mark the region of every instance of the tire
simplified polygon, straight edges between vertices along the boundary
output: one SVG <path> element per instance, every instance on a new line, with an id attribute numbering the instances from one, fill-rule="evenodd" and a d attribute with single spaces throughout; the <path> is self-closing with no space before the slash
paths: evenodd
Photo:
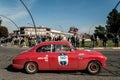
<path id="1" fill-rule="evenodd" d="M 27 62 L 25 65 L 25 71 L 30 74 L 33 74 L 37 72 L 38 70 L 38 65 L 34 62 Z"/>
<path id="2" fill-rule="evenodd" d="M 101 72 L 101 64 L 100 63 L 96 61 L 93 61 L 89 63 L 87 67 L 87 71 L 91 74 L 93 75 L 97 74 Z"/>

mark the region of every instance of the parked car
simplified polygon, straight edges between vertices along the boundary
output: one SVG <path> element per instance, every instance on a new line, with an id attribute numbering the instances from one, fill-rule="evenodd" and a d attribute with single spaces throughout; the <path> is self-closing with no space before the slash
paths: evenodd
<path id="1" fill-rule="evenodd" d="M 96 74 L 100 72 L 102 68 L 105 68 L 106 66 L 106 60 L 107 58 L 101 53 L 97 51 L 92 50 L 88 50 L 82 49 L 84 50 L 74 49 L 72 46 L 69 42 L 65 41 L 52 41 L 48 42 L 43 42 L 26 51 L 22 52 L 13 59 L 13 63 L 12 64 L 13 68 L 19 69 L 23 69 L 28 73 L 33 74 L 31 73 L 35 73 L 39 70 L 58 70 L 68 70 L 86 70 L 91 74 Z"/>

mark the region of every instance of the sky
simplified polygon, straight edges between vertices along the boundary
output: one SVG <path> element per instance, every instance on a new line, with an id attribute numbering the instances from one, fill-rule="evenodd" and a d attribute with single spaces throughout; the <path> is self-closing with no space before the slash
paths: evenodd
<path id="1" fill-rule="evenodd" d="M 69 28 L 71 27 L 75 27 L 79 29 L 79 33 L 88 33 L 89 31 L 93 32 L 95 28 L 95 26 L 101 25 L 104 26 L 106 25 L 107 16 L 112 10 L 118 2 L 120 0 L 22 0 L 26 5 L 30 11 L 32 15 L 35 22 L 36 26 L 43 26 L 56 30 L 65 31 L 63 32 L 68 32 Z M 21 3 L 20 0 L 0 0 L 0 16 L 3 21 L 2 25 L 7 27 L 10 33 L 11 32 L 14 30 L 17 30 L 17 27 L 9 20 L 2 16 L 5 16 L 9 18 L 16 23 L 19 27 L 24 26 L 33 26 L 30 16 L 25 8 Z M 120 11 L 120 4 L 117 8 L 118 11 Z"/>

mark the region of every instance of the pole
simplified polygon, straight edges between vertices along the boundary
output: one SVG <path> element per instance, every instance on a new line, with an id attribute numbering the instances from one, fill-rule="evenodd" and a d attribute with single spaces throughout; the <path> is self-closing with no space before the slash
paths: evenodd
<path id="1" fill-rule="evenodd" d="M 90 34 L 91 28 L 95 26 L 93 24 L 89 29 L 89 33 L 87 34 Z"/>
<path id="2" fill-rule="evenodd" d="M 14 21 L 7 17 L 3 15 L 0 15 L 0 16 L 5 18 L 11 21 L 17 28 L 19 31 L 19 27 L 18 26 Z"/>
<path id="3" fill-rule="evenodd" d="M 119 1 L 114 8 L 115 10 L 117 7 L 120 3 L 120 1 Z"/>
<path id="4" fill-rule="evenodd" d="M 19 1 L 23 4 L 23 5 L 27 11 L 30 16 L 33 23 L 33 24 L 35 31 L 35 35 L 37 38 L 37 34 L 35 22 L 30 11 L 22 0 Z"/>
<path id="5" fill-rule="evenodd" d="M 61 25 L 58 26 L 60 27 L 62 32 L 63 32 L 63 29 Z"/>

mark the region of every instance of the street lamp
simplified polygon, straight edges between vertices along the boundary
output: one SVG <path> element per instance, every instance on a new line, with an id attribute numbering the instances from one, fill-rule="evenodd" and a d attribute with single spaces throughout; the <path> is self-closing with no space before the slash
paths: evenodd
<path id="1" fill-rule="evenodd" d="M 30 23 L 26 23 L 29 24 L 27 25 L 34 26 L 34 25 Z"/>
<path id="2" fill-rule="evenodd" d="M 3 15 L 0 15 L 0 16 L 5 18 L 12 22 L 17 28 L 19 31 L 19 28 L 17 24 L 12 20 L 8 17 Z"/>
<path id="3" fill-rule="evenodd" d="M 63 33 L 63 28 L 60 24 L 59 26 L 60 28 Z"/>
<path id="4" fill-rule="evenodd" d="M 93 24 L 89 29 L 89 33 L 88 33 L 89 35 L 92 28 L 93 27 L 95 26 Z"/>
<path id="5" fill-rule="evenodd" d="M 120 0 L 115 6 L 113 9 L 116 9 L 120 3 Z"/>
<path id="6" fill-rule="evenodd" d="M 23 5 L 27 11 L 30 16 L 33 23 L 33 24 L 35 31 L 35 35 L 37 38 L 37 34 L 35 22 L 30 11 L 22 0 L 19 1 L 23 4 Z"/>

